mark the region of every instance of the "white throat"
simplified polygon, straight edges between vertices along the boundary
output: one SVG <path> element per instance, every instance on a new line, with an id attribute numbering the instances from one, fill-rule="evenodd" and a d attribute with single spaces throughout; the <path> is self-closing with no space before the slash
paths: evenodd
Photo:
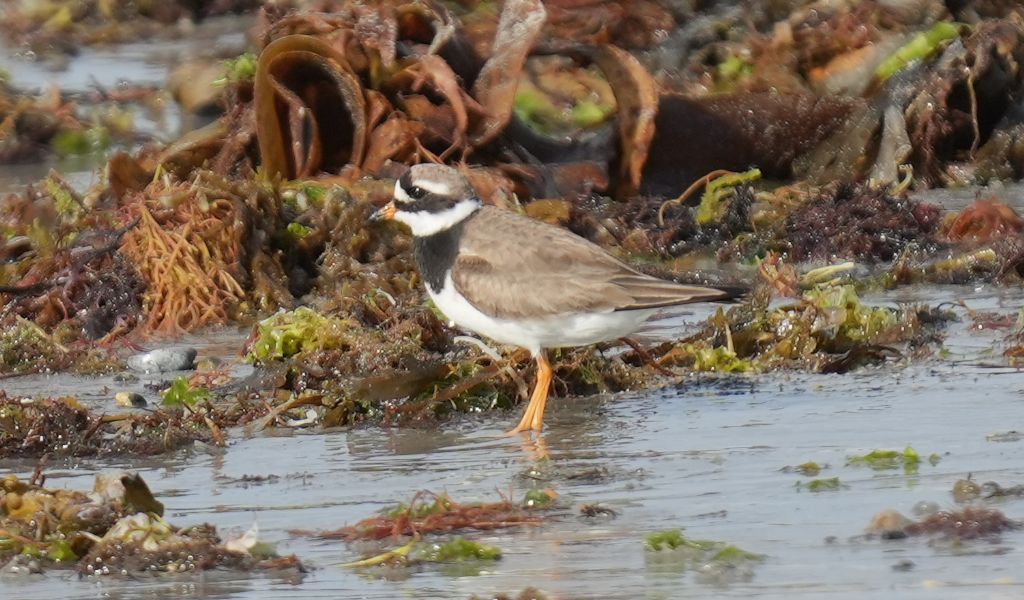
<path id="1" fill-rule="evenodd" d="M 467 218 L 481 206 L 480 202 L 475 199 L 467 199 L 458 202 L 453 206 L 441 212 L 435 213 L 424 211 L 403 211 L 400 204 L 393 218 L 409 226 L 414 236 L 421 237 L 429 236 L 448 229 Z"/>

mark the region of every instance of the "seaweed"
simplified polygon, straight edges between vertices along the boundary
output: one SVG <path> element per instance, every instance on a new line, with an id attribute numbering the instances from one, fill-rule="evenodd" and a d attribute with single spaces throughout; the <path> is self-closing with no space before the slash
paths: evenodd
<path id="1" fill-rule="evenodd" d="M 183 377 L 178 377 L 162 395 L 162 404 L 169 407 L 179 406 L 192 407 L 201 402 L 209 399 L 210 395 L 209 391 L 201 387 L 194 387 L 190 386 L 188 380 Z"/>
<path id="2" fill-rule="evenodd" d="M 767 559 L 765 555 L 750 552 L 725 542 L 705 540 L 693 540 L 677 529 L 650 533 L 645 536 L 645 561 L 649 569 L 671 569 L 674 573 L 688 569 L 695 571 L 698 577 L 709 582 L 722 583 L 729 581 L 749 579 L 752 575 L 753 566 Z"/>
<path id="3" fill-rule="evenodd" d="M 892 450 L 875 450 L 863 455 L 852 455 L 847 458 L 849 465 L 865 465 L 875 470 L 888 470 L 902 467 L 906 474 L 916 474 L 923 460 L 919 454 L 912 447 L 908 446 L 902 451 Z M 937 454 L 933 453 L 926 459 L 933 466 L 939 462 L 940 458 Z"/>
<path id="4" fill-rule="evenodd" d="M 662 349 L 656 361 L 660 365 L 681 365 L 696 369 L 730 372 L 760 371 L 784 368 L 802 368 L 816 371 L 841 372 L 867 363 L 853 360 L 851 353 L 861 353 L 899 343 L 925 344 L 934 327 L 940 327 L 949 315 L 933 315 L 924 307 L 906 307 L 899 309 L 869 306 L 861 301 L 853 285 L 824 284 L 805 291 L 795 303 L 770 306 L 763 291 L 754 295 L 749 303 L 719 312 L 708 321 L 702 330 L 689 338 Z M 886 350 L 884 356 L 896 350 Z"/>
<path id="5" fill-rule="evenodd" d="M 0 394 L 0 457 L 39 457 L 43 456 L 72 457 L 125 454 L 151 455 L 179 449 L 196 441 L 215 442 L 220 434 L 219 429 L 207 415 L 192 411 L 184 412 L 179 409 L 126 415 L 100 415 L 90 410 L 73 398 L 54 398 L 42 399 L 12 398 Z"/>
<path id="6" fill-rule="evenodd" d="M 382 515 L 365 519 L 358 523 L 335 530 L 316 532 L 295 532 L 323 539 L 362 540 L 380 540 L 388 537 L 397 538 L 404 536 L 420 536 L 468 530 L 482 531 L 541 524 L 544 519 L 543 513 L 536 509 L 525 508 L 506 499 L 491 503 L 473 504 L 459 504 L 445 494 L 439 494 L 423 491 L 415 494 L 408 505 L 403 504 L 383 511 Z"/>
<path id="7" fill-rule="evenodd" d="M 788 241 L 792 259 L 799 261 L 844 258 L 866 261 L 892 261 L 908 244 L 915 243 L 927 246 L 933 243 L 931 237 L 939 225 L 938 209 L 926 205 L 891 197 L 882 190 L 875 190 L 859 185 L 841 185 L 832 193 L 827 192 L 799 207 L 786 218 L 784 239 Z"/>
<path id="8" fill-rule="evenodd" d="M 716 542 L 703 540 L 693 540 L 684 536 L 681 530 L 677 529 L 648 533 L 645 538 L 645 546 L 647 550 L 656 552 L 664 550 L 674 550 L 680 548 L 686 548 L 694 550 L 703 551 L 711 550 L 720 543 Z"/>
<path id="9" fill-rule="evenodd" d="M 793 466 L 787 466 L 782 469 L 783 472 L 795 472 L 808 477 L 816 477 L 824 469 L 828 467 L 828 465 L 821 465 L 813 461 L 809 461 L 799 465 Z"/>
<path id="10" fill-rule="evenodd" d="M 942 44 L 960 36 L 960 27 L 953 23 L 941 21 L 936 23 L 929 29 L 916 35 L 907 43 L 899 48 L 876 68 L 875 75 L 877 82 L 882 83 L 913 62 L 919 60 L 924 59 L 937 52 Z"/>
<path id="11" fill-rule="evenodd" d="M 913 521 L 894 511 L 884 511 L 874 517 L 868 530 L 878 533 L 884 539 L 898 539 L 910 536 L 929 536 L 940 539 L 967 540 L 996 536 L 1004 532 L 1019 529 L 1022 524 L 1006 517 L 1001 511 L 989 508 L 969 506 L 957 511 L 937 511 L 918 521 Z"/>
<path id="12" fill-rule="evenodd" d="M 291 568 L 304 573 L 304 568 L 295 555 L 281 559 L 274 554 L 263 555 L 251 552 L 252 546 L 241 548 L 229 541 L 223 543 L 212 525 L 198 525 L 186 528 L 176 527 L 163 518 L 164 505 L 154 498 L 144 480 L 135 473 L 97 474 L 94 489 L 88 493 L 69 489 L 48 489 L 37 483 L 23 481 L 12 475 L 5 476 L 0 485 L 0 560 L 19 554 L 37 557 L 50 567 L 72 567 L 81 575 L 98 576 L 132 576 L 145 572 L 180 572 L 226 568 L 247 571 L 275 568 Z"/>
<path id="13" fill-rule="evenodd" d="M 815 479 L 805 482 L 797 482 L 795 486 L 798 490 L 806 489 L 811 492 L 836 491 L 840 490 L 843 486 L 840 481 L 839 477 L 833 477 L 831 478 Z"/>

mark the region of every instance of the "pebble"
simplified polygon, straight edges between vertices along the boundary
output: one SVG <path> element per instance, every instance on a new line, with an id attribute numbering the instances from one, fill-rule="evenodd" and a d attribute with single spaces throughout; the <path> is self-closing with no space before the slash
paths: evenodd
<path id="1" fill-rule="evenodd" d="M 160 373 L 172 371 L 190 370 L 194 367 L 197 351 L 193 348 L 164 348 L 133 356 L 127 359 L 128 366 L 133 370 L 145 373 Z"/>
<path id="2" fill-rule="evenodd" d="M 117 405 L 121 406 L 137 408 L 141 408 L 147 406 L 147 401 L 141 394 L 132 392 L 118 392 L 115 396 L 115 401 Z"/>

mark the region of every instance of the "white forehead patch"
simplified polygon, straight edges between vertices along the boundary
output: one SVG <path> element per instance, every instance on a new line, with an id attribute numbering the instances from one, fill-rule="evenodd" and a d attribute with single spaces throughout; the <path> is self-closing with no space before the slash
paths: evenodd
<path id="1" fill-rule="evenodd" d="M 414 236 L 421 237 L 429 236 L 448 229 L 467 218 L 482 205 L 475 199 L 463 200 L 440 212 L 418 211 L 405 211 L 400 209 L 394 214 L 394 219 L 409 226 Z"/>
<path id="2" fill-rule="evenodd" d="M 394 192 L 394 197 L 395 201 L 401 204 L 408 204 L 414 201 L 411 197 L 410 198 L 402 187 L 400 181 L 396 181 Z"/>

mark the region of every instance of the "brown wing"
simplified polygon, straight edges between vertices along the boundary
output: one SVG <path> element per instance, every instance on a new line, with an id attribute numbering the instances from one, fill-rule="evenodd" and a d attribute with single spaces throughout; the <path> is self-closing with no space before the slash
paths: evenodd
<path id="1" fill-rule="evenodd" d="M 693 302 L 726 298 L 730 294 L 711 288 L 684 286 L 638 273 L 590 242 L 566 230 L 497 208 L 484 207 L 473 216 L 463 231 L 459 256 L 453 265 L 452 276 L 456 289 L 485 314 L 503 318 L 545 317 L 584 311 L 611 311 L 662 307 Z"/>

